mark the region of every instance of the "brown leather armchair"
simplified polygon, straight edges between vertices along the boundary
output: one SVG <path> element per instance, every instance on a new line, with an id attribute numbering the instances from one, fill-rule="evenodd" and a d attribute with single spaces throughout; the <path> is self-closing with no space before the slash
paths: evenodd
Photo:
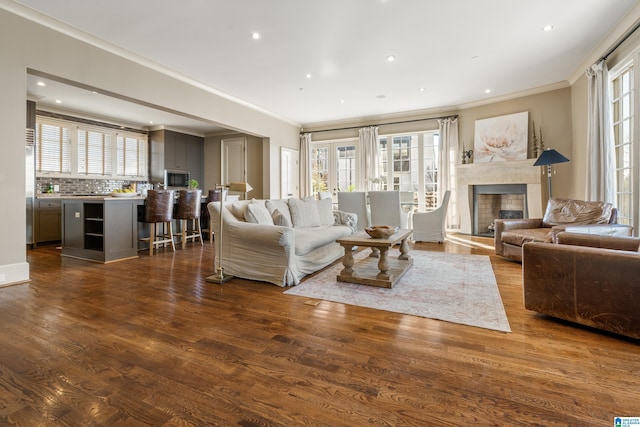
<path id="1" fill-rule="evenodd" d="M 631 236 L 632 230 L 631 226 L 617 224 L 617 211 L 610 203 L 600 202 L 591 202 L 571 199 L 553 198 L 548 201 L 544 218 L 510 219 L 495 220 L 494 241 L 496 254 L 505 257 L 518 261 L 522 261 L 522 245 L 527 242 L 555 242 L 555 237 L 559 232 L 566 231 L 577 233 L 617 236 Z"/>
<path id="2" fill-rule="evenodd" d="M 640 237 L 615 237 L 561 232 L 556 235 L 557 244 L 550 243 L 530 242 L 524 244 L 522 249 L 524 302 L 525 308 L 554 317 L 638 339 L 640 338 Z"/>

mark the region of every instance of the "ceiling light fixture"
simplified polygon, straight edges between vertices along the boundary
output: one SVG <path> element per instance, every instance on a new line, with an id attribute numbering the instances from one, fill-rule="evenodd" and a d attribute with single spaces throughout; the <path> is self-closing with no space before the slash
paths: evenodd
<path id="1" fill-rule="evenodd" d="M 309 79 L 313 76 L 309 73 L 307 73 L 306 76 L 307 79 Z"/>
<path id="2" fill-rule="evenodd" d="M 386 58 L 386 59 L 388 62 L 392 62 L 395 61 L 396 57 L 393 55 L 388 55 Z"/>
<path id="3" fill-rule="evenodd" d="M 40 81 L 38 81 L 37 84 L 38 86 L 42 86 L 43 87 L 47 85 L 43 82 L 41 81 Z"/>
<path id="4" fill-rule="evenodd" d="M 261 39 L 261 34 L 258 32 L 252 32 L 251 37 L 253 38 L 251 39 L 257 40 Z"/>
<path id="5" fill-rule="evenodd" d="M 487 93 L 491 93 L 491 89 L 485 89 L 484 93 L 489 94 Z"/>
<path id="6" fill-rule="evenodd" d="M 425 88 L 424 87 L 420 87 L 419 90 L 421 92 L 425 92 Z"/>
<path id="7" fill-rule="evenodd" d="M 555 28 L 551 25 L 546 25 L 543 27 L 543 31 L 547 32 L 550 31 L 551 31 Z"/>
<path id="8" fill-rule="evenodd" d="M 345 102 L 344 98 L 343 100 L 342 98 L 340 101 L 341 104 L 344 104 Z"/>
<path id="9" fill-rule="evenodd" d="M 55 103 L 60 104 L 62 103 L 62 101 L 58 99 L 55 101 Z"/>

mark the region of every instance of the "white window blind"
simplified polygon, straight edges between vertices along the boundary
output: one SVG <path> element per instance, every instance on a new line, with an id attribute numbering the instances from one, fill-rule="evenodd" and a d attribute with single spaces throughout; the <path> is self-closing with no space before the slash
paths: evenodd
<path id="1" fill-rule="evenodd" d="M 116 159 L 117 167 L 116 174 L 119 176 L 135 177 L 140 176 L 146 176 L 147 172 L 146 137 L 133 134 L 124 134 L 118 133 L 116 141 Z"/>
<path id="2" fill-rule="evenodd" d="M 36 123 L 36 172 L 61 173 L 71 173 L 71 127 L 67 124 L 60 122 L 50 121 Z"/>
<path id="3" fill-rule="evenodd" d="M 78 173 L 90 175 L 111 175 L 111 158 L 112 146 L 111 141 L 112 139 L 111 134 L 97 131 L 78 128 Z"/>
<path id="4" fill-rule="evenodd" d="M 80 178 L 85 177 L 111 179 L 115 178 L 140 179 L 148 179 L 148 138 L 145 134 L 88 123 L 84 123 L 45 116 L 36 116 L 36 173 L 67 175 Z"/>

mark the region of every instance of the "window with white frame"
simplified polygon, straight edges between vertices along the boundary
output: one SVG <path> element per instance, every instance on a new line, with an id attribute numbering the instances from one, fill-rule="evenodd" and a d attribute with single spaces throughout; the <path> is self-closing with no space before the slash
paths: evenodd
<path id="1" fill-rule="evenodd" d="M 356 164 L 359 153 L 357 141 L 351 140 L 347 141 L 337 141 L 318 143 L 312 144 L 311 152 L 312 166 L 312 189 L 314 193 L 321 191 L 329 191 L 335 194 L 337 191 L 353 191 L 357 190 L 357 174 L 362 172 L 357 170 Z"/>
<path id="2" fill-rule="evenodd" d="M 138 179 L 148 179 L 148 142 L 147 135 L 131 131 L 126 131 L 43 116 L 37 116 L 36 123 L 36 173 L 40 176 L 49 176 L 86 177 L 111 179 L 115 178 Z"/>
<path id="3" fill-rule="evenodd" d="M 616 175 L 617 195 L 618 223 L 632 225 L 635 213 L 634 198 L 634 180 L 635 180 L 633 163 L 634 141 L 634 119 L 635 115 L 634 98 L 634 83 L 633 62 L 618 67 L 619 71 L 612 73 L 610 89 L 612 122 L 616 161 Z"/>
<path id="4" fill-rule="evenodd" d="M 438 131 L 430 131 L 407 134 L 379 136 L 379 174 L 375 179 L 379 189 L 414 193 L 413 199 L 422 210 L 432 210 L 438 206 L 439 177 L 438 173 L 441 154 Z M 345 141 L 319 142 L 312 144 L 312 188 L 314 193 L 321 191 L 364 191 L 365 189 L 357 187 L 357 183 L 366 181 L 359 174 L 364 173 L 356 168 L 361 153 L 357 140 Z"/>

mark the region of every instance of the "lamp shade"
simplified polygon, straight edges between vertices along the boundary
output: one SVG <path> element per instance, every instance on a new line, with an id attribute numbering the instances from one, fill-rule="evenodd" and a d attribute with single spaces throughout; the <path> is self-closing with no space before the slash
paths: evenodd
<path id="1" fill-rule="evenodd" d="M 554 149 L 546 148 L 548 149 L 544 150 L 533 165 L 534 166 L 542 166 L 555 164 L 560 163 L 567 162 L 570 160 L 558 152 Z"/>
<path id="2" fill-rule="evenodd" d="M 227 185 L 229 191 L 242 192 L 248 192 L 252 190 L 252 188 L 248 183 L 244 182 L 232 182 Z"/>

